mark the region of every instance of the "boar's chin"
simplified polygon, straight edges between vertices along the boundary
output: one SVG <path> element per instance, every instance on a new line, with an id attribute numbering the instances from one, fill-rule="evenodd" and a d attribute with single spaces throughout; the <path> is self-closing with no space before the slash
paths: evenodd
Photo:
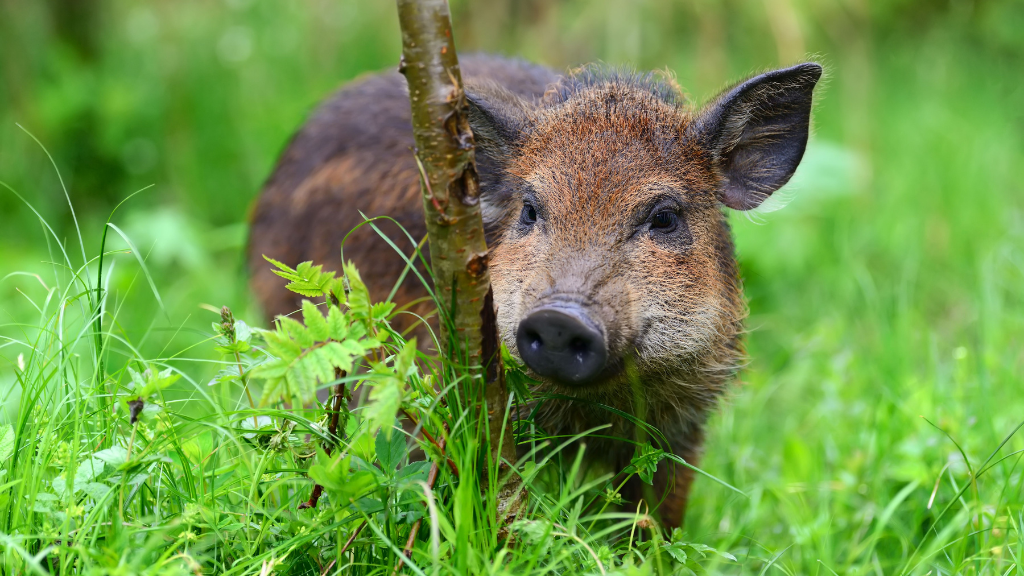
<path id="1" fill-rule="evenodd" d="M 646 316 L 636 344 L 637 359 L 640 368 L 661 372 L 678 367 L 692 366 L 716 357 L 715 351 L 734 336 L 724 321 L 721 309 L 717 307 L 709 307 L 702 310 L 690 311 L 681 316 L 678 312 L 663 310 L 649 312 Z"/>

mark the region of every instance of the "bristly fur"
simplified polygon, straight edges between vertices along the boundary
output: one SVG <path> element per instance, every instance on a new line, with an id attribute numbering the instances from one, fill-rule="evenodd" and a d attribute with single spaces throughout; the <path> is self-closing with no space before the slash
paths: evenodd
<path id="1" fill-rule="evenodd" d="M 681 108 L 688 105 L 686 97 L 675 82 L 663 71 L 652 71 L 642 72 L 626 66 L 611 66 L 600 63 L 591 63 L 570 70 L 566 75 L 550 86 L 544 95 L 543 101 L 547 105 L 557 105 L 565 102 L 577 94 L 591 88 L 610 85 L 627 86 L 632 90 L 642 93 L 646 92 L 667 104 Z"/>
<path id="2" fill-rule="evenodd" d="M 803 155 L 810 121 L 811 96 L 822 68 L 813 62 L 756 76 L 729 89 L 696 112 L 670 76 L 594 64 L 564 74 L 520 61 L 479 55 L 462 60 L 470 120 L 475 136 L 497 324 L 503 342 L 517 355 L 516 330 L 521 320 L 539 307 L 563 301 L 582 308 L 600 329 L 610 360 L 599 380 L 584 387 L 542 379 L 538 392 L 560 395 L 537 406 L 537 422 L 550 433 L 572 435 L 606 424 L 611 427 L 588 441 L 588 458 L 617 472 L 630 462 L 635 443 L 651 439 L 637 419 L 662 432 L 670 450 L 696 466 L 702 450 L 704 424 L 743 361 L 742 324 L 746 311 L 725 207 L 752 209 L 787 181 Z M 402 77 L 390 72 L 355 83 L 327 101 L 292 140 L 267 183 L 254 212 L 249 252 L 255 290 L 269 314 L 285 314 L 300 305 L 263 263 L 263 253 L 291 265 L 306 260 L 337 267 L 341 239 L 366 216 L 390 215 L 417 240 L 425 235 L 408 100 Z M 387 296 L 406 263 L 366 226 L 352 234 L 344 247 L 377 299 Z M 627 497 L 648 499 L 668 526 L 681 524 L 693 474 L 683 466 L 661 465 L 651 494 L 634 482 Z M 680 224 L 671 234 L 655 233 L 649 226 L 652 205 L 670 205 Z M 414 303 L 426 293 L 409 275 L 394 296 L 400 304 Z M 406 254 L 414 247 L 402 234 L 385 224 L 383 229 Z M 525 202 L 537 210 L 532 225 L 520 221 Z M 397 328 L 413 327 L 412 316 L 398 316 Z M 420 316 L 430 311 L 429 302 L 411 309 Z"/>

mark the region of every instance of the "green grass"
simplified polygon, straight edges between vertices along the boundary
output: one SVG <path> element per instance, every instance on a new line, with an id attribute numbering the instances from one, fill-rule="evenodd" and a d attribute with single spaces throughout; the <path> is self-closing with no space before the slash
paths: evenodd
<path id="1" fill-rule="evenodd" d="M 472 374 L 456 364 L 425 357 L 387 325 L 395 304 L 373 304 L 355 269 L 345 269 L 345 280 L 301 265 L 296 271 L 275 263 L 304 296 L 337 299 L 326 318 L 307 300 L 299 320 L 279 319 L 274 330 L 255 331 L 224 308 L 207 337 L 187 348 L 147 358 L 119 327 L 122 309 L 108 288 L 114 265 L 102 263 L 118 256 L 138 256 L 137 283 L 163 302 L 143 260 L 128 236 L 120 236 L 127 246 L 77 264 L 77 251 L 60 241 L 43 220 L 52 247 L 52 277 L 16 273 L 4 279 L 30 279 L 23 296 L 38 315 L 35 322 L 5 324 L 0 346 L 11 358 L 14 380 L 3 391 L 10 422 L 0 427 L 0 565 L 5 573 L 182 574 L 199 571 L 221 574 L 378 574 L 398 572 L 401 556 L 406 572 L 441 574 L 588 572 L 640 567 L 647 573 L 673 573 L 717 553 L 701 543 L 684 542 L 682 532 L 664 533 L 643 511 L 608 507 L 614 495 L 610 476 L 587 473 L 581 449 L 568 450 L 578 438 L 547 438 L 528 419 L 517 423 L 523 441 L 536 447 L 507 473 L 490 456 L 487 424 Z M 359 409 L 332 417 L 316 399 L 317 389 L 368 397 Z M 325 489 L 317 507 L 304 510 L 299 505 L 310 498 L 314 480 Z M 508 357 L 509 378 L 523 385 L 523 370 Z M 411 433 L 394 423 L 402 411 L 417 425 Z M 504 491 L 506 473 L 520 478 L 511 496 Z M 520 510 L 514 519 L 498 510 L 510 502 Z M 212 379 L 202 378 L 204 365 L 221 368 Z M 220 361 L 196 355 L 214 349 Z"/>
<path id="2" fill-rule="evenodd" d="M 1011 435 L 1024 419 L 1024 173 L 1024 98 L 1019 79 L 1024 50 L 1018 31 L 1024 12 L 1011 2 L 935 7 L 925 3 L 731 3 L 636 2 L 630 11 L 613 2 L 514 3 L 453 2 L 459 46 L 516 53 L 557 66 L 596 59 L 672 69 L 697 99 L 734 77 L 811 52 L 825 60 L 830 74 L 815 110 L 815 136 L 782 210 L 733 219 L 750 308 L 749 366 L 712 423 L 702 468 L 745 492 L 746 498 L 701 477 L 693 492 L 683 540 L 733 554 L 735 561 L 713 554 L 699 561 L 711 573 L 866 574 L 1024 574 L 1024 435 Z M 280 3 L 109 3 L 94 56 L 83 59 L 49 28 L 45 3 L 9 5 L 0 21 L 0 177 L 37 208 L 40 220 L 9 192 L 0 192 L 0 358 L 1 421 L 13 425 L 17 451 L 0 465 L 0 530 L 7 573 L 45 565 L 42 548 L 60 545 L 65 569 L 121 574 L 191 569 L 185 551 L 209 572 L 259 573 L 264 559 L 287 557 L 274 573 L 303 573 L 304 561 L 330 563 L 332 547 L 349 533 L 329 512 L 295 512 L 309 485 L 294 463 L 273 463 L 244 437 L 248 402 L 237 386 L 206 386 L 227 361 L 213 350 L 210 307 L 231 306 L 238 316 L 260 326 L 241 267 L 245 211 L 284 141 L 316 100 L 346 78 L 397 62 L 397 27 L 390 3 L 339 2 L 307 7 Z M 436 500 L 453 530 L 437 533 L 441 542 L 465 540 L 439 572 L 599 573 L 588 547 L 601 559 L 632 558 L 628 529 L 610 536 L 578 531 L 587 547 L 568 537 L 542 538 L 503 553 L 480 499 L 467 483 Z M 164 396 L 164 414 L 133 429 L 110 397 L 140 359 L 183 374 Z M 84 464 L 97 450 L 129 444 L 159 469 L 137 486 L 107 465 L 92 479 L 111 488 L 99 501 L 87 492 L 61 501 L 51 482 L 69 466 L 84 478 L 97 471 Z M 97 369 L 91 327 L 97 262 L 81 277 L 83 256 L 96 258 L 106 217 L 121 198 L 156 183 L 120 207 L 111 220 L 142 250 L 131 255 L 114 230 L 108 231 L 105 332 L 110 356 L 102 372 Z M 571 530 L 574 501 L 565 498 L 566 477 L 558 477 L 535 501 Z M 53 149 L 82 225 L 83 251 L 51 163 L 16 121 Z M 378 564 L 388 575 L 396 557 L 369 531 L 355 561 Z M 425 523 L 417 565 L 432 574 L 430 531 Z M 774 16 L 792 14 L 799 35 L 769 25 L 768 4 Z M 473 439 L 454 435 L 461 467 Z M 569 476 L 573 454 L 565 454 L 563 474 Z M 156 305 L 150 277 L 166 306 Z"/>

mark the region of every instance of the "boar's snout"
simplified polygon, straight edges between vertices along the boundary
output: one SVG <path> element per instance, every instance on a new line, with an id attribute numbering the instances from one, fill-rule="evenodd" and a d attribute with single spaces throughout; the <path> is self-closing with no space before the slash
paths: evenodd
<path id="1" fill-rule="evenodd" d="M 524 362 L 539 375 L 565 384 L 582 385 L 593 381 L 604 369 L 608 355 L 606 342 L 602 332 L 579 305 L 564 305 L 538 307 L 530 312 L 519 324 L 517 331 L 517 347 Z"/>

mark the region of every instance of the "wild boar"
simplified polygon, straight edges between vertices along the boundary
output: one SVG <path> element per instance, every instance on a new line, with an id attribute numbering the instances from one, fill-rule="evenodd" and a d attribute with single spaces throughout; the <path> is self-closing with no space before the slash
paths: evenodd
<path id="1" fill-rule="evenodd" d="M 643 433 L 632 421 L 643 421 L 664 434 L 671 451 L 695 466 L 700 460 L 705 422 L 736 371 L 744 354 L 741 337 L 745 307 L 726 210 L 752 210 L 789 180 L 807 145 L 813 91 L 823 69 L 811 62 L 754 76 L 729 88 L 698 109 L 687 102 L 679 88 L 667 77 L 587 66 L 563 74 L 517 60 L 478 55 L 463 59 L 462 68 L 476 143 L 483 212 L 489 240 L 491 277 L 501 339 L 541 383 L 541 391 L 573 399 L 544 401 L 536 417 L 549 434 L 574 434 L 605 424 L 612 426 L 586 442 L 588 458 L 617 470 L 628 464 Z M 367 216 L 390 215 L 418 240 L 425 235 L 407 92 L 402 75 L 392 72 L 368 77 L 341 90 L 320 107 L 287 146 L 254 209 L 249 250 L 254 289 L 269 316 L 288 313 L 300 305 L 262 260 L 264 254 L 292 265 L 308 260 L 339 267 L 341 239 Z M 365 225 L 346 240 L 343 255 L 356 263 L 376 299 L 388 297 L 406 262 Z M 661 521 L 672 527 L 682 523 L 693 473 L 686 466 L 661 465 L 652 491 L 632 490 L 627 496 L 653 498 Z M 429 309 L 420 283 L 407 276 L 394 297 L 420 315 Z M 381 225 L 407 254 L 414 248 L 404 235 Z"/>

